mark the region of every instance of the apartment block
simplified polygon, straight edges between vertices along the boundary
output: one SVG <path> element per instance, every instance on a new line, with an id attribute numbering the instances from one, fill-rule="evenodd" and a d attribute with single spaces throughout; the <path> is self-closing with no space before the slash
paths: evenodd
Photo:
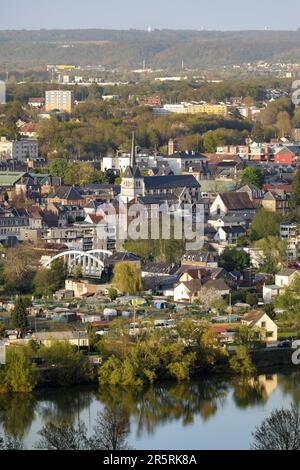
<path id="1" fill-rule="evenodd" d="M 38 143 L 36 139 L 32 139 L 9 140 L 5 137 L 1 137 L 0 142 L 0 160 L 11 160 L 26 161 L 27 159 L 36 160 L 38 157 Z"/>
<path id="2" fill-rule="evenodd" d="M 50 112 L 56 110 L 62 111 L 70 113 L 72 110 L 74 102 L 74 95 L 73 91 L 63 90 L 53 90 L 49 91 L 46 91 L 45 98 L 46 96 L 46 105 L 45 107 L 47 112 Z"/>

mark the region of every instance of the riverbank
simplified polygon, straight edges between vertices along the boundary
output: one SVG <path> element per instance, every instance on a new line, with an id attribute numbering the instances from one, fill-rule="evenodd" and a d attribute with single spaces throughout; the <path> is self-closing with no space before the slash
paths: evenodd
<path id="1" fill-rule="evenodd" d="M 284 370 L 296 371 L 300 368 L 292 364 L 291 358 L 294 351 L 295 350 L 286 348 L 288 349 L 270 349 L 256 350 L 251 352 L 251 358 L 256 370 L 256 374 L 267 373 L 278 373 L 286 371 Z M 38 381 L 36 389 L 41 390 L 49 387 L 58 388 L 62 386 L 56 383 L 56 372 L 54 367 L 44 367 L 38 370 Z M 203 377 L 208 375 L 213 376 L 224 376 L 228 377 L 236 375 L 230 370 L 227 362 L 225 362 L 219 366 L 212 368 L 212 370 L 202 374 Z M 81 380 L 71 384 L 78 386 L 78 385 L 83 386 L 98 385 L 98 378 L 99 366 L 93 365 L 93 377 L 89 381 Z M 199 378 L 199 374 L 191 378 Z"/>

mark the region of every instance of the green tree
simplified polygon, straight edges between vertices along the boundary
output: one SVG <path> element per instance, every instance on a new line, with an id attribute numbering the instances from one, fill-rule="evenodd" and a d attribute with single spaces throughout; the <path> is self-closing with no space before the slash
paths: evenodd
<path id="1" fill-rule="evenodd" d="M 255 242 L 255 248 L 261 250 L 263 254 L 260 261 L 260 268 L 271 274 L 275 274 L 282 266 L 286 259 L 287 247 L 286 241 L 282 240 L 277 237 L 273 236 L 269 236 Z"/>
<path id="2" fill-rule="evenodd" d="M 53 159 L 49 167 L 49 171 L 52 176 L 54 176 L 64 178 L 65 175 L 69 164 L 67 159 L 65 158 L 56 158 L 54 159 Z"/>
<path id="3" fill-rule="evenodd" d="M 248 292 L 246 296 L 246 303 L 248 304 L 252 307 L 257 306 L 258 302 L 258 295 L 256 293 L 252 293 Z"/>
<path id="4" fill-rule="evenodd" d="M 252 222 L 250 229 L 250 236 L 252 240 L 257 240 L 271 236 L 278 236 L 280 227 L 281 219 L 278 215 L 270 211 L 264 209 L 260 209 L 256 214 Z"/>
<path id="5" fill-rule="evenodd" d="M 11 314 L 10 321 L 10 326 L 15 329 L 18 330 L 19 334 L 24 334 L 27 328 L 28 324 L 28 309 L 31 304 L 30 300 L 26 297 L 20 296 L 21 297 L 17 297 Z"/>
<path id="6" fill-rule="evenodd" d="M 234 270 L 238 270 L 242 271 L 246 269 L 250 266 L 250 255 L 242 249 L 238 250 L 237 248 L 226 247 L 221 256 L 218 264 L 226 270 L 230 272 Z"/>
<path id="7" fill-rule="evenodd" d="M 26 393 L 31 392 L 34 388 L 37 382 L 36 367 L 31 361 L 27 354 L 25 349 L 19 346 L 10 346 L 7 351 L 7 359 L 4 371 L 4 390 L 15 393 Z"/>
<path id="8" fill-rule="evenodd" d="M 113 301 L 117 298 L 118 294 L 117 290 L 111 287 L 111 288 L 108 289 L 108 295 L 111 301 Z"/>
<path id="9" fill-rule="evenodd" d="M 265 177 L 264 173 L 261 169 L 254 167 L 247 167 L 246 169 L 242 171 L 241 180 L 241 186 L 248 185 L 250 184 L 255 186 L 259 188 L 262 188 L 264 181 Z"/>
<path id="10" fill-rule="evenodd" d="M 121 293 L 128 294 L 134 294 L 143 291 L 143 283 L 140 269 L 138 269 L 136 265 L 130 262 L 120 262 L 115 265 L 114 269 L 114 273 L 112 283 Z"/>
<path id="11" fill-rule="evenodd" d="M 247 347 L 243 346 L 239 346 L 236 350 L 234 356 L 231 357 L 229 361 L 231 369 L 237 374 L 241 375 L 245 377 L 250 376 L 254 373 L 255 369 L 253 366 L 251 358 L 248 351 Z"/>
<path id="12" fill-rule="evenodd" d="M 294 175 L 292 187 L 292 192 L 290 200 L 290 206 L 293 211 L 294 214 L 299 220 L 300 216 L 300 169 L 297 169 L 297 170 Z"/>
<path id="13" fill-rule="evenodd" d="M 4 325 L 0 320 L 0 339 L 3 339 L 6 335 L 6 330 Z"/>
<path id="14" fill-rule="evenodd" d="M 288 286 L 286 286 L 281 294 L 275 298 L 275 307 L 280 308 L 299 314 L 300 310 L 300 275 L 296 274 L 292 283 Z"/>

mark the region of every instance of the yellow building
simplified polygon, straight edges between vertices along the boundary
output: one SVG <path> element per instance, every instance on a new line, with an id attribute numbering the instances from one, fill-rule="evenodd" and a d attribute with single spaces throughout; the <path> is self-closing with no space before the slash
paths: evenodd
<path id="1" fill-rule="evenodd" d="M 227 117 L 228 113 L 228 110 L 227 105 L 223 104 L 215 104 L 206 103 L 202 104 L 194 104 L 188 105 L 187 110 L 188 108 L 188 114 L 196 114 L 205 113 L 211 115 L 217 115 Z"/>

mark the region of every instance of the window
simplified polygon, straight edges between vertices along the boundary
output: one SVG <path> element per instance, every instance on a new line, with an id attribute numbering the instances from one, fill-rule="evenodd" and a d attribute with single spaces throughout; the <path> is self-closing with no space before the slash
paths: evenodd
<path id="1" fill-rule="evenodd" d="M 264 328 L 266 327 L 266 322 L 261 322 L 261 327 Z"/>

